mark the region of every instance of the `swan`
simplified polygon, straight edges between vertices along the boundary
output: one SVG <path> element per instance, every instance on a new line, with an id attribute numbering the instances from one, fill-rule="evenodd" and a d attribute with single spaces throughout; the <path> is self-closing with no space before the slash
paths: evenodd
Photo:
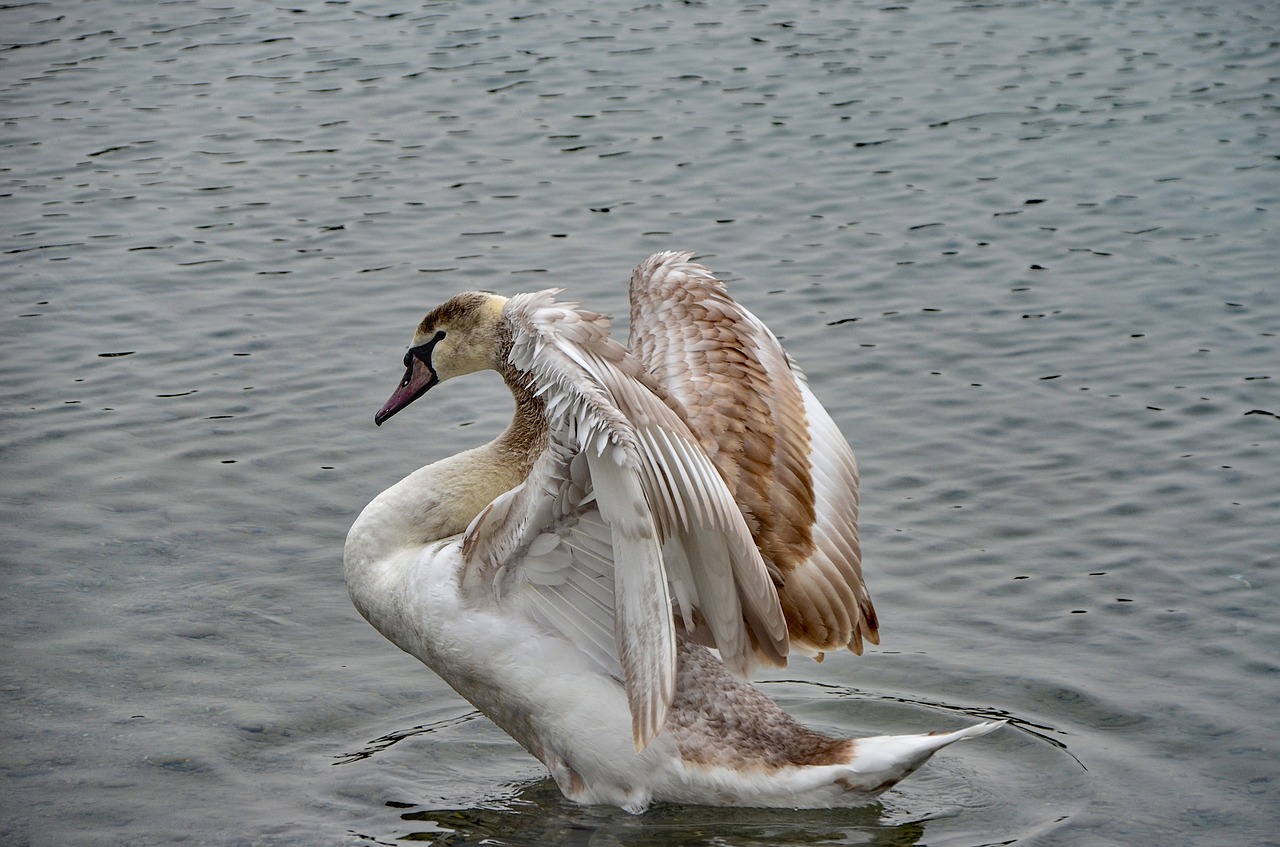
<path id="1" fill-rule="evenodd" d="M 830 737 L 804 727 L 747 681 L 755 668 L 783 666 L 792 650 L 821 659 L 824 652 L 878 642 L 878 621 L 862 577 L 857 525 L 858 472 L 852 451 L 774 335 L 688 253 L 666 252 L 643 261 L 631 279 L 631 335 L 627 348 L 610 337 L 608 318 L 557 298 L 559 290 L 503 296 L 482 291 L 458 294 L 424 316 L 404 357 L 405 376 L 374 420 L 379 426 L 441 382 L 490 368 L 502 376 L 516 403 L 511 423 L 494 440 L 423 467 L 381 493 L 359 514 L 346 539 L 343 571 L 354 606 L 387 639 L 420 660 L 544 764 L 565 796 L 578 804 L 608 804 L 638 814 L 654 803 L 814 808 L 865 804 L 954 741 L 988 733 L 1002 722 L 985 722 L 947 733 L 850 739 Z"/>

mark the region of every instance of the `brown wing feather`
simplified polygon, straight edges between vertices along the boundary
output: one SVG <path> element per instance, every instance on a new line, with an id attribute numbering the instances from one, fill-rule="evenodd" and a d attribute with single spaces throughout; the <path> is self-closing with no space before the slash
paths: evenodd
<path id="1" fill-rule="evenodd" d="M 724 285 L 684 252 L 651 255 L 634 273 L 631 283 L 631 349 L 663 387 L 712 458 L 747 519 L 755 541 L 774 574 L 793 645 L 816 652 L 846 647 L 861 654 L 864 639 L 878 644 L 878 622 L 862 577 L 857 522 L 858 475 L 851 449 L 802 382 L 803 378 L 768 328 L 729 296 Z"/>

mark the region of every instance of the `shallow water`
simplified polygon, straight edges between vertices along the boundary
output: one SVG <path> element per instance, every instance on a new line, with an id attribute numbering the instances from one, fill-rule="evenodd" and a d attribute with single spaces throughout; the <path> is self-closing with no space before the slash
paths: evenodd
<path id="1" fill-rule="evenodd" d="M 7 844 L 283 844 L 435 842 L 525 844 L 1277 844 L 1280 629 L 1276 616 L 1280 445 L 1279 19 L 1271 3 L 1031 2 L 888 5 L 847 2 L 504 4 L 226 3 L 27 3 L 3 8 L 0 374 L 3 749 L 0 840 Z M 456 290 L 562 287 L 592 307 L 624 316 L 629 269 L 656 249 L 694 249 L 781 335 L 860 455 L 867 576 L 883 623 L 881 647 L 776 674 L 764 688 L 807 722 L 836 733 L 919 731 L 1007 715 L 1010 728 L 949 750 L 872 807 L 837 813 L 660 808 L 640 817 L 565 804 L 534 760 L 356 615 L 341 580 L 342 538 L 363 503 L 413 467 L 489 438 L 510 411 L 496 379 L 449 384 L 379 431 L 371 417 L 399 378 L 402 349 L 421 313 Z"/>

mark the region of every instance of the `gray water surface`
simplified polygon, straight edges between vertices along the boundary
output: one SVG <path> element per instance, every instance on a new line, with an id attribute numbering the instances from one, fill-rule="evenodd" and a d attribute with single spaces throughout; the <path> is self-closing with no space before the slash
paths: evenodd
<path id="1" fill-rule="evenodd" d="M 0 8 L 0 292 L 0 638 L 0 843 L 15 844 L 438 844 L 1279 845 L 1280 626 L 1276 611 L 1280 447 L 1280 15 L 1272 2 L 724 3 L 126 3 L 50 1 Z M 456 291 L 481 287 L 507 293 L 558 286 L 591 307 L 625 317 L 629 269 L 656 249 L 694 249 L 784 340 L 860 455 L 865 568 L 882 624 L 882 646 L 769 675 L 762 687 L 804 721 L 836 734 L 926 731 L 1003 715 L 1009 728 L 949 750 L 874 806 L 842 813 L 664 808 L 639 816 L 566 804 L 538 764 L 422 666 L 384 641 L 350 607 L 340 571 L 345 530 L 369 498 L 418 466 L 492 437 L 511 410 L 499 381 L 480 377 L 446 385 L 378 431 L 371 417 L 399 379 L 402 350 L 422 313 Z"/>

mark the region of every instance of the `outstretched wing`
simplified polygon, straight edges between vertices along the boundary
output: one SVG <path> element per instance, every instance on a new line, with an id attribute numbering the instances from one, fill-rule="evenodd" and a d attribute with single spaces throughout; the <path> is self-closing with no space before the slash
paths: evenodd
<path id="1" fill-rule="evenodd" d="M 500 602 L 527 603 L 531 613 L 593 657 L 604 671 L 620 676 L 628 694 L 637 749 L 643 749 L 660 730 L 674 693 L 675 645 L 674 605 L 686 629 L 719 648 L 727 666 L 745 676 L 757 660 L 784 665 L 787 645 L 786 626 L 770 574 L 723 480 L 686 424 L 654 393 L 655 385 L 622 346 L 608 338 L 605 318 L 553 300 L 553 292 L 513 296 L 504 308 L 513 332 L 510 365 L 530 378 L 530 390 L 545 403 L 549 442 L 524 483 L 496 500 L 471 524 L 464 540 L 464 588 L 475 597 L 496 591 Z"/>
<path id="2" fill-rule="evenodd" d="M 670 252 L 651 255 L 632 275 L 630 349 L 655 378 L 681 412 L 722 475 L 746 518 L 765 561 L 780 574 L 779 596 L 793 646 L 809 653 L 847 647 L 861 654 L 864 639 L 878 644 L 878 621 L 862 576 L 858 529 L 858 473 L 853 451 L 768 327 L 729 296 L 723 283 L 685 253 Z"/>

